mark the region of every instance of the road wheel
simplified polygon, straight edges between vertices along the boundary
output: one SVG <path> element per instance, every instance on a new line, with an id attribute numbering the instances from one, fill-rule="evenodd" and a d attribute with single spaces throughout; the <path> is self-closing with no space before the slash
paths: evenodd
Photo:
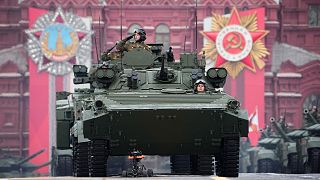
<path id="1" fill-rule="evenodd" d="M 56 168 L 57 172 L 57 176 L 72 176 L 73 174 L 73 165 L 72 156 L 68 155 L 60 155 L 59 157 L 58 155 L 58 159 L 57 170 Z"/>
<path id="2" fill-rule="evenodd" d="M 320 173 L 320 148 L 310 148 L 312 149 L 308 149 L 308 163 L 310 167 L 311 171 L 311 173 Z"/>
<path id="3" fill-rule="evenodd" d="M 213 156 L 211 155 L 192 155 L 191 158 L 192 174 L 201 175 L 212 175 L 214 171 L 213 164 Z"/>
<path id="4" fill-rule="evenodd" d="M 176 174 L 191 174 L 191 164 L 190 155 L 174 155 L 170 157 L 171 167 L 171 173 Z"/>
<path id="5" fill-rule="evenodd" d="M 75 142 L 73 148 L 73 152 L 74 172 L 74 176 L 77 177 L 87 177 L 89 176 L 88 161 L 88 142 L 80 143 Z"/>
<path id="6" fill-rule="evenodd" d="M 239 136 L 238 134 L 234 134 L 223 138 L 221 142 L 221 152 L 215 156 L 216 160 L 217 160 L 216 171 L 217 176 L 232 177 L 238 177 L 239 171 Z"/>
<path id="7" fill-rule="evenodd" d="M 89 168 L 89 176 L 92 177 L 106 177 L 107 173 L 107 167 L 108 149 L 108 145 L 107 140 L 94 140 L 89 142 L 89 162 L 88 160 Z"/>
<path id="8" fill-rule="evenodd" d="M 151 169 L 147 169 L 147 175 L 148 177 L 152 177 L 153 175 L 153 170 Z"/>
<path id="9" fill-rule="evenodd" d="M 289 154 L 288 155 L 288 168 L 290 169 L 290 173 L 293 174 L 297 174 L 299 173 L 298 158 L 298 154 L 296 153 L 291 153 Z"/>
<path id="10" fill-rule="evenodd" d="M 275 171 L 274 166 L 274 162 L 270 159 L 262 159 L 258 160 L 258 173 L 274 173 Z"/>

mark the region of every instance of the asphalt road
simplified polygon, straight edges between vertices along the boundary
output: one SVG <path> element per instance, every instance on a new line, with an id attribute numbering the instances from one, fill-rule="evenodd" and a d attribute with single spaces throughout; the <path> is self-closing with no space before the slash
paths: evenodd
<path id="1" fill-rule="evenodd" d="M 125 178 L 117 176 L 112 177 L 100 178 L 86 178 L 64 177 L 41 177 L 19 178 L 8 178 L 11 180 L 72 180 L 76 179 L 87 180 L 94 180 L 125 179 L 144 180 L 148 179 L 163 180 L 218 180 L 230 180 L 228 179 L 234 180 L 238 179 L 239 180 L 302 180 L 320 180 L 320 174 L 286 174 L 264 173 L 243 173 L 237 178 L 231 178 L 212 176 L 197 176 L 165 175 L 156 175 L 155 177 L 149 178 L 144 177 L 138 178 Z M 0 179 L 3 180 L 7 180 L 5 179 Z"/>

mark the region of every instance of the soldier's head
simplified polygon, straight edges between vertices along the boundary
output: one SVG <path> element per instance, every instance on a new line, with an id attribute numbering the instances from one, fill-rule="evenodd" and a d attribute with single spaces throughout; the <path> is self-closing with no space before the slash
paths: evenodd
<path id="1" fill-rule="evenodd" d="M 284 116 L 281 115 L 279 119 L 280 122 L 284 121 Z"/>
<path id="2" fill-rule="evenodd" d="M 194 87 L 194 92 L 197 93 L 201 93 L 206 91 L 207 90 L 206 86 L 206 82 L 202 79 L 199 79 L 195 82 Z"/>
<path id="3" fill-rule="evenodd" d="M 287 128 L 292 129 L 294 129 L 294 124 L 290 122 L 288 123 L 287 124 Z"/>
<path id="4" fill-rule="evenodd" d="M 142 42 L 146 40 L 146 31 L 145 33 L 144 29 L 140 29 L 142 28 L 138 29 L 135 29 L 134 32 L 134 38 L 135 42 Z"/>

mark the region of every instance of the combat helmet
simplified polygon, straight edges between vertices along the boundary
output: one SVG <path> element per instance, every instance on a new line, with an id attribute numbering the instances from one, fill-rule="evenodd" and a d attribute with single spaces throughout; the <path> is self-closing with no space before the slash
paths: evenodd
<path id="1" fill-rule="evenodd" d="M 194 92 L 197 93 L 197 87 L 199 84 L 203 84 L 204 86 L 204 91 L 207 91 L 207 82 L 206 84 L 205 80 L 201 79 L 198 79 L 194 84 Z"/>
<path id="2" fill-rule="evenodd" d="M 134 33 L 138 33 L 140 35 L 140 39 L 136 42 L 141 42 L 146 40 L 146 33 L 144 29 L 140 28 L 139 29 L 135 29 L 134 32 Z"/>

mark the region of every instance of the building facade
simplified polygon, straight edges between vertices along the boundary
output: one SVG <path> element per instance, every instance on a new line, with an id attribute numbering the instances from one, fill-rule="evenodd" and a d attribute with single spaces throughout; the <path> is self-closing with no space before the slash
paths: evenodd
<path id="1" fill-rule="evenodd" d="M 113 46 L 116 41 L 129 35 L 136 28 L 144 28 L 147 34 L 147 43 L 163 43 L 166 50 L 170 45 L 174 52 L 175 58 L 178 59 L 181 52 L 188 51 L 202 50 L 203 38 L 198 32 L 203 30 L 203 19 L 210 16 L 214 13 L 219 14 L 228 14 L 234 6 L 241 10 L 252 9 L 265 6 L 266 14 L 266 29 L 270 31 L 265 40 L 266 46 L 272 54 L 266 58 L 265 77 L 265 119 L 268 120 L 271 116 L 278 117 L 282 114 L 286 116 L 287 121 L 299 128 L 302 124 L 302 109 L 317 101 L 320 93 L 320 79 L 316 78 L 320 73 L 320 1 L 314 0 L 197 0 L 167 0 L 63 0 L 1 0 L 0 5 L 0 78 L 0 149 L 8 151 L 12 154 L 25 156 L 28 151 L 28 80 L 28 57 L 24 48 L 27 38 L 24 31 L 29 27 L 28 11 L 29 7 L 44 9 L 53 11 L 59 6 L 65 10 L 78 15 L 92 18 L 92 27 L 95 33 L 92 53 L 93 61 L 97 61 L 96 55 Z"/>

